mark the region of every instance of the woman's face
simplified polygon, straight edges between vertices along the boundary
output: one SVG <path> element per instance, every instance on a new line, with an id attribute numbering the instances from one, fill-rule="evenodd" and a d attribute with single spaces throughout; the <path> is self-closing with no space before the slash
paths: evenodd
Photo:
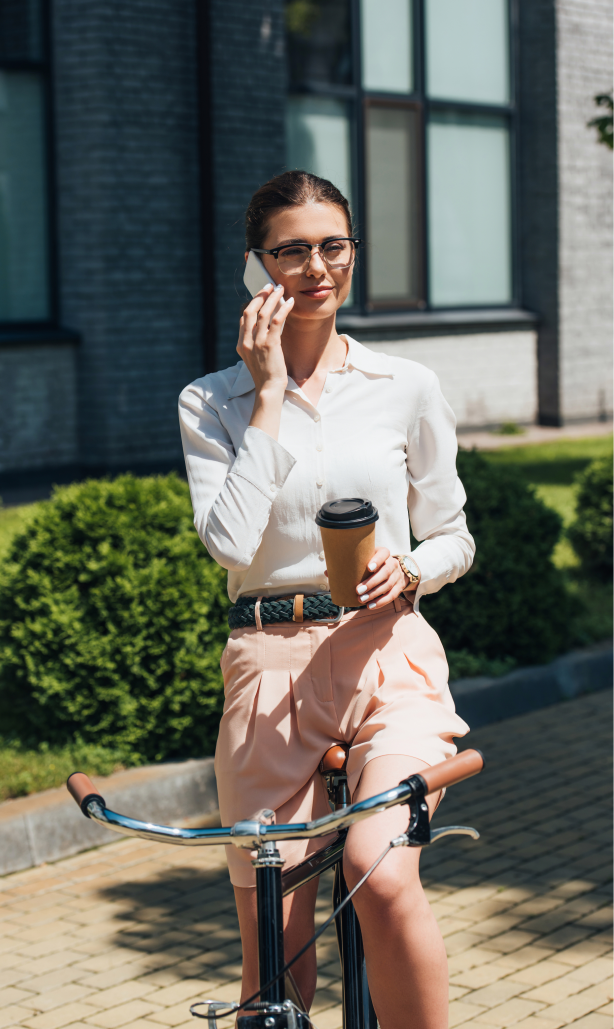
<path id="1" fill-rule="evenodd" d="M 334 314 L 348 296 L 352 282 L 353 265 L 343 269 L 329 269 L 320 252 L 313 250 L 310 263 L 305 273 L 289 275 L 282 273 L 275 258 L 270 255 L 259 255 L 273 280 L 284 287 L 285 299 L 294 298 L 294 306 L 289 318 L 322 318 Z M 282 209 L 270 217 L 263 249 L 273 249 L 287 243 L 301 242 L 310 244 L 321 243 L 332 238 L 345 237 L 352 235 L 342 208 L 324 202 L 302 206 Z"/>

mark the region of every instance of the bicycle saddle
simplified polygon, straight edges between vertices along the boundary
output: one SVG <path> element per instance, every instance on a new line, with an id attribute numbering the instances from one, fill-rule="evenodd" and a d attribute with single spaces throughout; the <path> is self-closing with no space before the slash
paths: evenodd
<path id="1" fill-rule="evenodd" d="M 321 774 L 329 774 L 332 772 L 340 772 L 345 771 L 349 750 L 347 745 L 338 743 L 330 747 L 325 753 L 319 765 L 319 770 Z"/>

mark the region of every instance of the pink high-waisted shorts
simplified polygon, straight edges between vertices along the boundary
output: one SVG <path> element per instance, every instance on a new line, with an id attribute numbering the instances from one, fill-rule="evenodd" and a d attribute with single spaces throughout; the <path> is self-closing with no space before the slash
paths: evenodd
<path id="1" fill-rule="evenodd" d="M 367 762 L 382 755 L 406 755 L 434 765 L 456 754 L 453 738 L 465 735 L 470 729 L 456 713 L 448 685 L 448 665 L 438 635 L 404 597 L 378 611 L 359 610 L 346 613 L 338 624 L 291 623 L 233 630 L 221 659 L 225 688 L 225 701 L 215 758 L 221 820 L 224 826 L 249 817 L 266 808 L 275 810 L 278 824 L 305 821 L 329 813 L 326 788 L 317 768 L 324 752 L 337 741 L 349 744 L 348 777 L 350 792 L 354 792 Z M 227 846 L 230 879 L 235 886 L 250 887 L 256 883 L 251 861 L 254 853 Z M 288 868 L 324 845 L 326 838 L 277 844 Z"/>

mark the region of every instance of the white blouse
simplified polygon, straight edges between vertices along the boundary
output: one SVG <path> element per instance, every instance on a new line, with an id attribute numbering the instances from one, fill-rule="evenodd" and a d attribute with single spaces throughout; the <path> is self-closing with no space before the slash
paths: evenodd
<path id="1" fill-rule="evenodd" d="M 412 555 L 423 573 L 416 597 L 438 591 L 446 582 L 453 582 L 470 568 L 476 548 L 463 512 L 466 495 L 456 472 L 455 418 L 432 371 L 415 362 L 371 351 L 347 336 L 348 353 L 344 366 L 329 372 L 317 407 L 290 378 L 282 407 L 279 441 L 249 424 L 254 402 L 254 383 L 244 362 L 198 379 L 184 389 L 179 400 L 180 425 L 196 529 L 211 557 L 228 571 L 228 596 L 312 593 L 328 590 L 320 531 L 314 520 L 322 503 L 347 496 L 371 500 L 377 508 L 376 545 L 387 547 L 392 554 L 410 554 L 410 525 L 420 544 Z"/>

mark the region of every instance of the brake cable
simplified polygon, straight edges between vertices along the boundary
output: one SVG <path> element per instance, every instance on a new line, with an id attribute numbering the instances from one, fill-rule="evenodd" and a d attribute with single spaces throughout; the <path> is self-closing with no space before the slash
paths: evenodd
<path id="1" fill-rule="evenodd" d="M 226 1011 L 215 1011 L 215 1018 L 223 1018 L 249 1007 L 261 994 L 269 989 L 282 978 L 295 962 L 309 950 L 330 925 L 378 866 L 393 847 L 401 845 L 402 836 L 390 842 L 371 867 L 341 902 L 329 917 L 302 948 L 287 962 L 279 972 L 245 1001 L 237 1007 L 230 1008 Z M 204 1019 L 210 1017 L 193 1009 L 208 1003 L 205 1001 L 196 1003 L 190 1006 L 190 1013 L 195 1017 Z M 406 839 L 406 834 L 402 837 Z"/>

